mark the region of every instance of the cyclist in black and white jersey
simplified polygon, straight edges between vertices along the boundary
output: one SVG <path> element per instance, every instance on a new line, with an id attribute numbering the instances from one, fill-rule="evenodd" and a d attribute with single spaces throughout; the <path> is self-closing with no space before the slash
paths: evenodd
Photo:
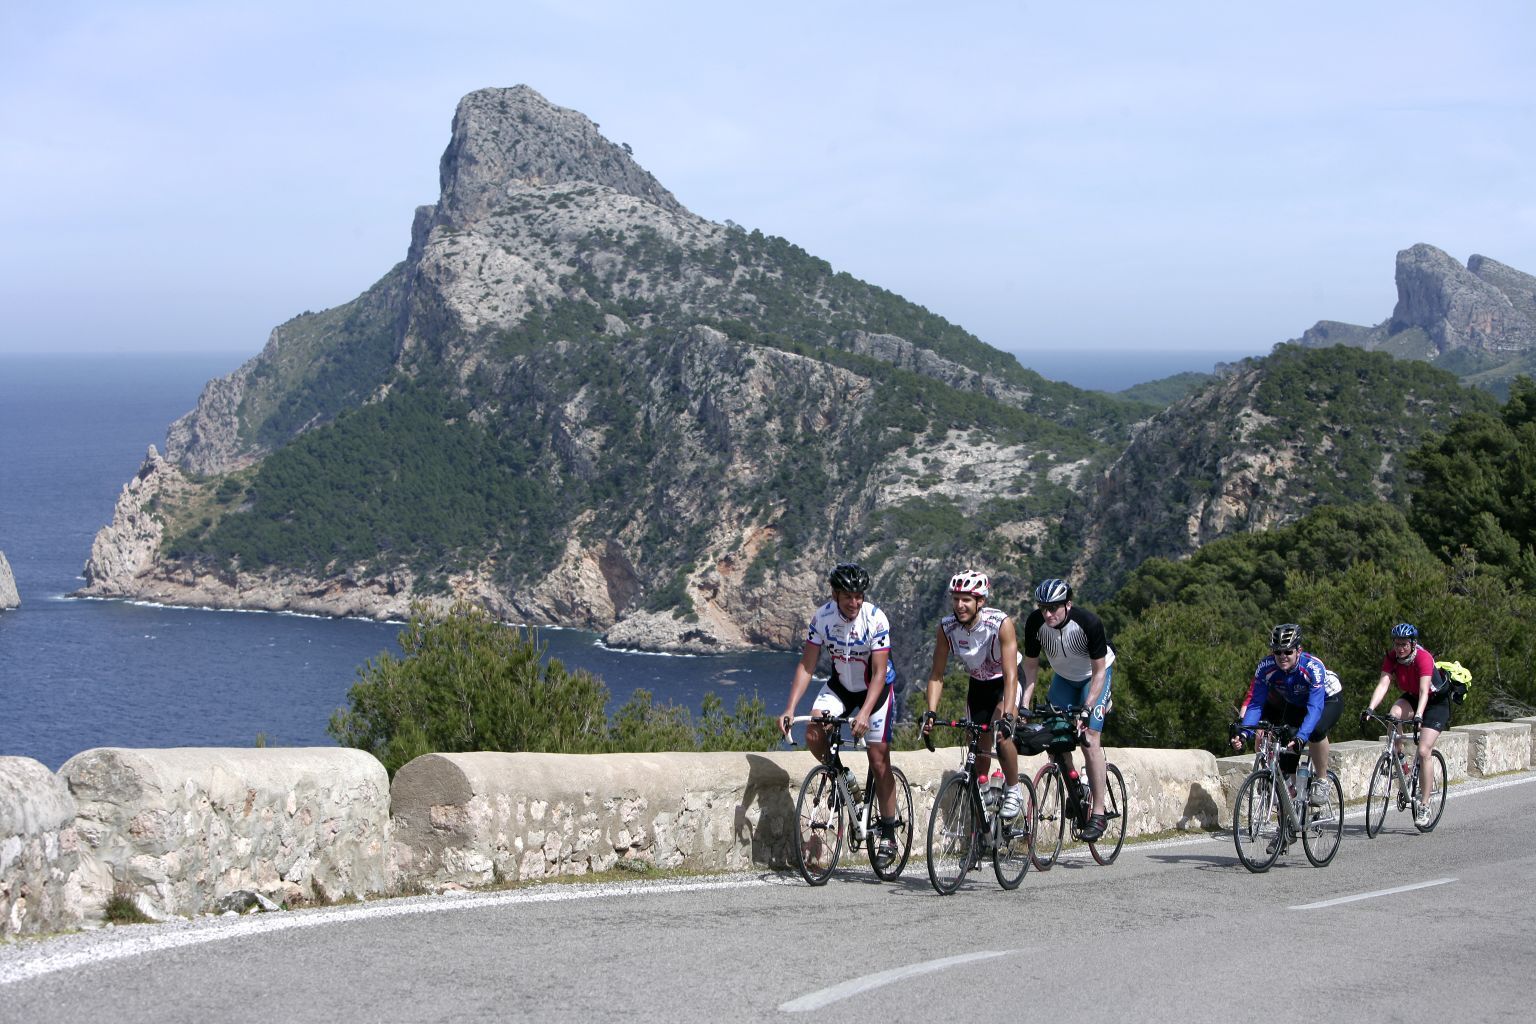
<path id="1" fill-rule="evenodd" d="M 1089 708 L 1084 750 L 1092 796 L 1092 809 L 1088 826 L 1081 835 L 1087 842 L 1100 838 L 1106 826 L 1105 808 L 1106 774 L 1101 738 L 1105 716 L 1111 704 L 1112 668 L 1116 657 L 1106 638 L 1104 627 L 1097 615 L 1072 605 L 1072 588 L 1064 580 L 1052 578 L 1039 583 L 1035 592 L 1036 607 L 1027 617 L 1024 627 L 1024 689 L 1021 705 L 1029 708 L 1038 678 L 1040 657 L 1043 651 L 1054 673 L 1047 700 L 1055 706 L 1079 706 Z"/>
<path id="2" fill-rule="evenodd" d="M 895 717 L 895 670 L 890 659 L 889 622 L 884 612 L 864 598 L 870 579 L 867 572 L 854 563 L 836 565 L 828 577 L 833 599 L 819 607 L 811 618 L 801 656 L 794 672 L 788 704 L 778 724 L 787 738 L 797 705 L 811 682 L 823 649 L 831 655 L 831 672 L 813 702 L 812 716 L 836 717 L 857 708 L 849 730 L 865 743 L 879 805 L 880 857 L 888 861 L 898 854 L 895 839 L 896 811 L 894 779 L 890 769 L 889 745 Z M 815 722 L 806 724 L 806 745 L 825 764 L 830 748 L 823 726 Z"/>
<path id="3" fill-rule="evenodd" d="M 978 722 L 995 722 L 999 738 L 998 755 L 1007 788 L 1001 812 L 1005 820 L 1017 817 L 1022 807 L 1022 794 L 1018 781 L 1017 752 L 1011 740 L 1018 692 L 1017 671 L 1019 660 L 1015 628 L 1012 619 L 1000 610 L 985 605 L 991 591 L 989 578 L 983 573 L 964 569 L 949 580 L 953 613 L 942 620 L 936 632 L 935 649 L 927 689 L 928 710 L 923 719 L 923 734 L 931 732 L 942 693 L 943 676 L 952 655 L 964 663 L 970 678 L 967 700 L 969 718 Z M 982 738 L 975 765 L 979 777 L 985 778 L 989 764 L 991 733 Z"/>

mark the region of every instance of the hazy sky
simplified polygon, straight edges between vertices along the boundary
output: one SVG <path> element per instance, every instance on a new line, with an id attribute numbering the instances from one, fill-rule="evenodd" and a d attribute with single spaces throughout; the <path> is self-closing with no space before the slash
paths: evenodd
<path id="1" fill-rule="evenodd" d="M 1392 311 L 1394 253 L 1421 240 L 1464 260 L 1475 252 L 1536 273 L 1536 15 L 1530 2 L 1229 3 L 856 3 L 412 2 L 17 2 L 0 8 L 0 351 L 258 351 L 272 327 L 299 312 L 347 302 L 405 255 L 414 207 L 437 199 L 437 169 L 457 99 L 478 87 L 528 84 L 557 104 L 583 111 L 698 214 L 782 235 L 851 274 L 896 291 L 1011 351 L 1138 347 L 1257 354 L 1324 318 L 1374 324 Z"/>

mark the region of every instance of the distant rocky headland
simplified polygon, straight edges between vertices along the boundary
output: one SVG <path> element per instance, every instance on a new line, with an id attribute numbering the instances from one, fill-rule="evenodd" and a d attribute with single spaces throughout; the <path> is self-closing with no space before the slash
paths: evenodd
<path id="1" fill-rule="evenodd" d="M 405 258 L 352 302 L 280 324 L 258 356 L 206 387 L 195 409 L 170 426 L 164 456 L 153 446 L 92 546 L 81 595 L 398 620 L 416 603 L 473 602 L 510 621 L 593 628 L 615 647 L 704 652 L 797 645 L 830 563 L 859 559 L 875 576 L 870 596 L 890 613 L 908 674 L 921 672 L 948 575 L 963 564 L 987 568 L 1012 607 L 1041 575 L 1073 575 L 1084 597 L 1108 594 L 1139 557 L 1183 554 L 1223 534 L 1289 522 L 1320 500 L 1392 494 L 1394 455 L 1431 424 L 1394 406 L 1369 458 L 1381 471 L 1337 482 L 1367 439 L 1336 429 L 1321 447 L 1308 439 L 1320 425 L 1262 397 L 1270 373 L 1352 374 L 1327 353 L 1323 324 L 1268 358 L 1245 361 L 1173 403 L 1117 398 L 1049 381 L 932 312 L 838 271 L 786 240 L 696 216 L 588 118 L 521 87 L 475 91 L 460 102 L 440 165 L 440 197 L 415 211 Z M 1478 256 L 1473 273 L 1426 245 L 1399 254 L 1399 308 L 1379 329 L 1338 329 L 1351 343 L 1451 365 L 1464 340 L 1512 365 L 1536 344 L 1519 318 L 1484 310 L 1496 293 L 1527 315 L 1526 277 Z M 1420 395 L 1444 416 L 1460 407 L 1453 375 L 1394 379 L 1382 387 L 1401 405 Z M 1426 343 L 1411 352 L 1397 342 L 1415 331 Z M 1283 468 L 1285 488 L 1263 485 Z"/>

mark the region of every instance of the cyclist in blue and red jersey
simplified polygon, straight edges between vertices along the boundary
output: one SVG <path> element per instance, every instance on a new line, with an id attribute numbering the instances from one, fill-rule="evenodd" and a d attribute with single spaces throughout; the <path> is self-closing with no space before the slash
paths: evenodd
<path id="1" fill-rule="evenodd" d="M 896 813 L 894 779 L 890 770 L 889 746 L 895 718 L 895 670 L 890 658 L 890 628 L 886 614 L 864 597 L 871 577 L 856 563 L 837 564 L 828 577 L 833 599 L 819 607 L 811 618 L 801 656 L 794 672 L 788 704 L 778 724 L 787 738 L 796 707 L 811 682 L 823 649 L 831 655 L 831 672 L 813 702 L 812 716 L 836 717 L 857 708 L 850 727 L 854 737 L 865 741 L 879 805 L 880 857 L 890 861 L 897 853 L 895 838 Z M 830 749 L 823 726 L 813 721 L 806 726 L 806 745 L 825 764 Z"/>
<path id="2" fill-rule="evenodd" d="M 1435 690 L 1436 673 L 1434 656 L 1418 643 L 1419 632 L 1411 623 L 1398 623 L 1391 631 L 1391 648 L 1383 657 L 1379 682 L 1369 702 L 1369 711 L 1373 712 L 1386 694 L 1388 687 L 1395 682 L 1400 694 L 1388 713 L 1392 718 L 1402 720 L 1411 716 L 1421 721 L 1417 752 L 1420 768 L 1420 804 L 1416 820 L 1418 824 L 1427 826 L 1432 818 L 1429 789 L 1432 779 L 1429 761 L 1439 734 L 1450 724 L 1450 697 L 1448 685 Z M 1366 721 L 1366 713 L 1362 711 L 1361 720 Z"/>
<path id="3" fill-rule="evenodd" d="M 1253 728 L 1261 719 L 1295 728 L 1296 735 L 1282 759 L 1281 768 L 1288 773 L 1295 772 L 1300 747 L 1310 742 L 1312 785 L 1309 795 L 1315 805 L 1326 801 L 1325 781 L 1327 774 L 1330 748 L 1328 734 L 1342 713 L 1342 700 L 1338 692 L 1330 693 L 1330 674 L 1319 658 L 1302 650 L 1302 632 L 1299 625 L 1287 623 L 1273 627 L 1270 636 L 1271 654 L 1260 661 L 1256 667 L 1251 686 L 1251 693 L 1242 721 L 1244 728 Z"/>

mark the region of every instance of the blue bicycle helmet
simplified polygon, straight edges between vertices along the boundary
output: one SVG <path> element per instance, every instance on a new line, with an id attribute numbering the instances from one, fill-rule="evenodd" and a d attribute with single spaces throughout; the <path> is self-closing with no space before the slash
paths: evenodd
<path id="1" fill-rule="evenodd" d="M 1415 626 L 1409 623 L 1403 622 L 1392 627 L 1391 631 L 1391 635 L 1394 639 L 1407 638 L 1416 640 L 1419 635 L 1418 631 Z"/>

